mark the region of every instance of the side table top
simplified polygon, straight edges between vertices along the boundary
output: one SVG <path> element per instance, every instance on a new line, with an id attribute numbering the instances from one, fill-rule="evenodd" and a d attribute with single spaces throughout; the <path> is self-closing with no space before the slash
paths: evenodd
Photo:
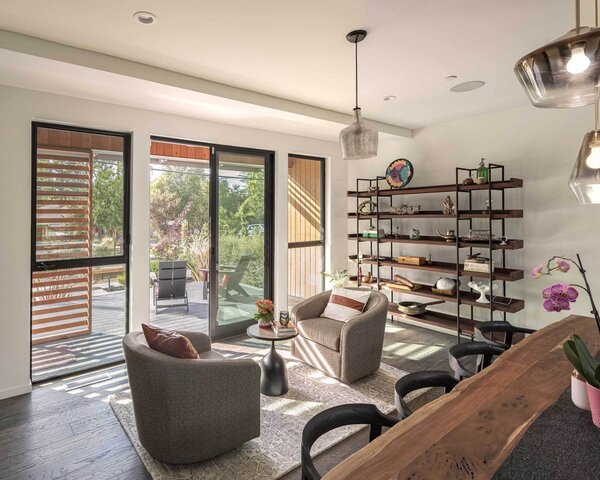
<path id="1" fill-rule="evenodd" d="M 290 339 L 296 337 L 298 334 L 297 330 L 292 331 L 294 332 L 276 333 L 273 328 L 260 328 L 257 323 L 248 327 L 247 331 L 247 335 L 254 338 L 262 340 L 271 341 L 282 341 Z"/>

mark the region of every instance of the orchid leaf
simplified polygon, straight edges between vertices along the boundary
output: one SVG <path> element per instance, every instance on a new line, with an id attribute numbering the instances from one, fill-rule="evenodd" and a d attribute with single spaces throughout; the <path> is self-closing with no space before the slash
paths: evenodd
<path id="1" fill-rule="evenodd" d="M 582 375 L 585 379 L 584 369 L 576 350 L 575 343 L 571 340 L 566 340 L 563 345 L 563 349 L 566 356 L 570 362 L 580 375 Z"/>
<path id="2" fill-rule="evenodd" d="M 600 363 L 593 358 L 582 339 L 578 335 L 573 335 L 573 339 L 577 354 L 582 365 L 583 371 L 583 375 L 588 383 L 600 389 L 600 381 L 597 381 L 596 374 L 599 369 Z"/>

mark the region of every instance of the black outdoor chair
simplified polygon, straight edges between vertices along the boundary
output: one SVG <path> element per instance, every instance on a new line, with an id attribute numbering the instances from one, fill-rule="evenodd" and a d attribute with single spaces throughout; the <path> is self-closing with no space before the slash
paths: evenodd
<path id="1" fill-rule="evenodd" d="M 449 350 L 449 362 L 450 366 L 454 372 L 454 376 L 456 380 L 461 380 L 472 376 L 486 368 L 492 363 L 494 357 L 502 354 L 507 349 L 503 346 L 494 345 L 484 342 L 468 342 L 452 346 Z M 471 358 L 476 357 L 475 362 L 475 369 L 474 371 L 466 367 L 462 360 Z"/>
<path id="2" fill-rule="evenodd" d="M 477 322 L 474 327 L 474 339 L 479 342 L 484 342 L 492 345 L 496 345 L 501 347 L 508 348 L 512 347 L 514 334 L 521 334 L 528 335 L 536 332 L 536 330 L 514 326 L 506 321 L 485 321 L 481 322 Z M 503 342 L 497 340 L 496 332 L 497 333 L 503 334 Z"/>
<path id="3" fill-rule="evenodd" d="M 370 425 L 370 431 L 369 442 L 381 435 L 383 427 L 391 427 L 400 421 L 395 418 L 384 414 L 377 409 L 375 405 L 369 404 L 344 404 L 327 409 L 319 413 L 309 420 L 303 429 L 301 450 L 302 472 L 302 480 L 320 480 L 321 476 L 316 469 L 310 454 L 311 449 L 316 440 L 326 433 L 336 428 L 349 425 Z"/>
<path id="4" fill-rule="evenodd" d="M 221 265 L 219 268 L 219 291 L 221 295 L 226 298 L 231 298 L 231 292 L 235 292 L 246 297 L 250 295 L 241 285 L 242 279 L 253 257 L 249 255 L 243 255 L 238 261 L 237 265 L 233 266 L 227 266 Z"/>
<path id="5" fill-rule="evenodd" d="M 182 303 L 170 303 L 161 307 L 162 308 L 185 306 L 189 313 L 189 308 L 188 297 L 186 288 L 187 266 L 187 261 L 161 261 L 159 264 L 158 276 L 151 274 L 153 286 L 153 301 L 155 308 L 155 312 L 158 313 L 159 301 L 167 301 L 172 302 L 175 300 L 182 300 Z"/>
<path id="6" fill-rule="evenodd" d="M 412 414 L 412 410 L 408 406 L 404 399 L 409 393 L 423 388 L 436 387 L 444 388 L 444 393 L 449 393 L 458 384 L 458 380 L 452 377 L 448 372 L 442 371 L 435 371 L 425 371 L 410 373 L 400 378 L 395 385 L 395 398 L 396 408 L 398 412 L 398 418 L 401 420 L 406 418 Z"/>

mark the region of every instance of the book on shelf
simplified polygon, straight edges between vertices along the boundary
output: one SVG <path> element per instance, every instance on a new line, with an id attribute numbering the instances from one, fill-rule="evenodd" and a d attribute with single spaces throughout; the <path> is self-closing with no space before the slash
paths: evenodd
<path id="1" fill-rule="evenodd" d="M 296 329 L 292 322 L 290 321 L 287 326 L 283 326 L 279 321 L 275 321 L 274 323 L 273 321 L 273 330 L 277 333 L 292 333 L 296 332 Z"/>

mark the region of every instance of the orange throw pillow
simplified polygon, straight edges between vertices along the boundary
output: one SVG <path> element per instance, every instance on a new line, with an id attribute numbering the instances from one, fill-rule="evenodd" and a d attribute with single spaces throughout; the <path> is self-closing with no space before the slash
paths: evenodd
<path id="1" fill-rule="evenodd" d="M 142 324 L 143 333 L 150 348 L 162 353 L 176 358 L 191 359 L 196 359 L 200 356 L 188 338 L 173 331 L 152 327 L 146 324 Z"/>

